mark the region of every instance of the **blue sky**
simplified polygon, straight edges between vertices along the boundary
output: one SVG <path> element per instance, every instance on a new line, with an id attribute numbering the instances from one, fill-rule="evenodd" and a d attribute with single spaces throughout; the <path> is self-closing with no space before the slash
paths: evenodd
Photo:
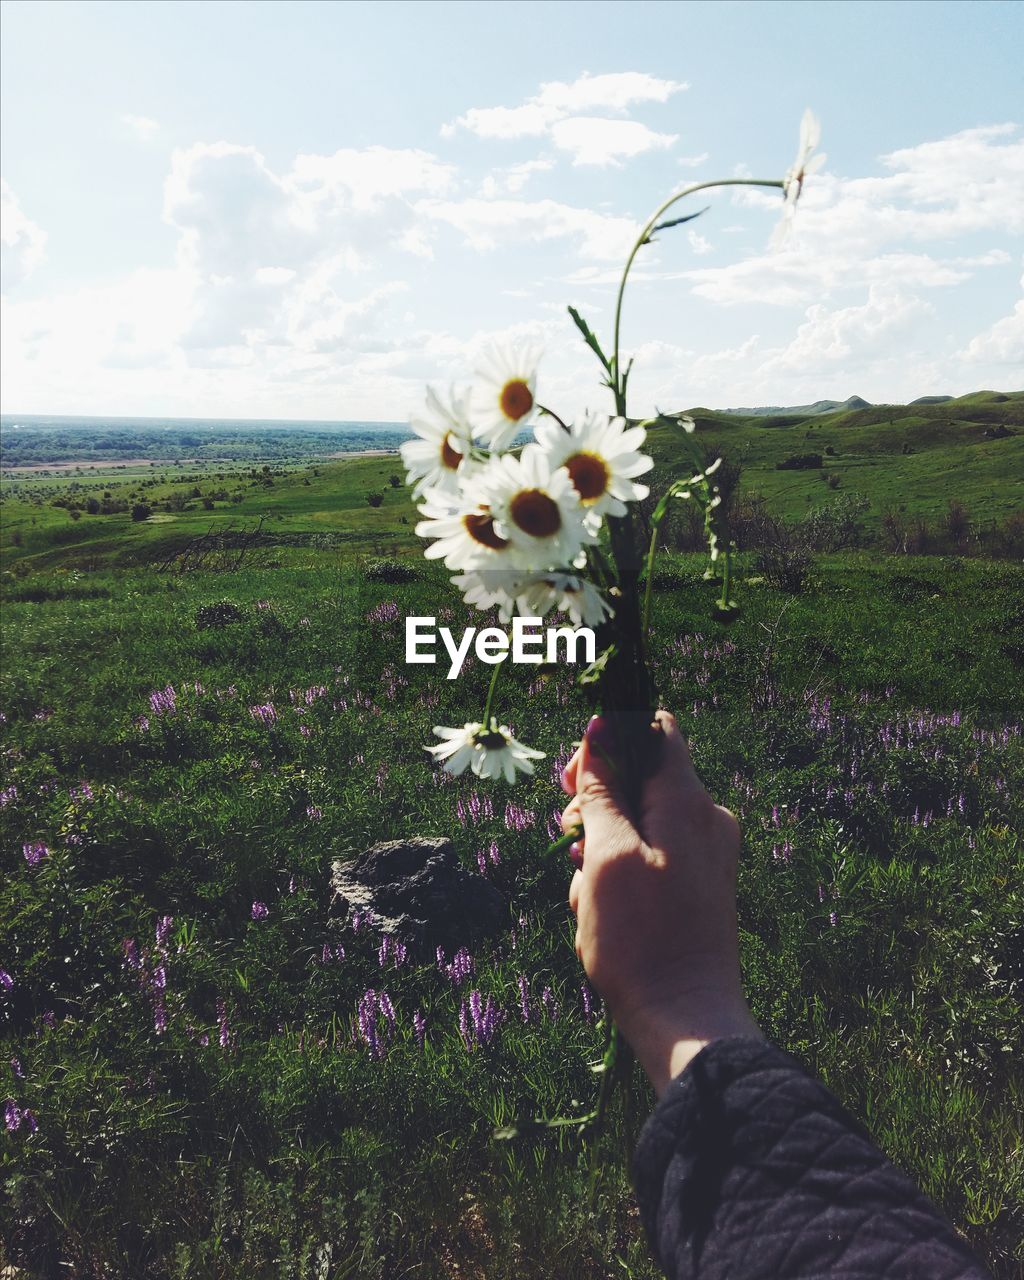
<path id="1" fill-rule="evenodd" d="M 808 183 L 785 248 L 769 248 L 782 200 L 775 191 L 715 194 L 709 213 L 644 250 L 625 310 L 624 343 L 637 358 L 631 411 L 796 402 L 858 394 L 874 401 L 1024 385 L 1024 136 L 1023 5 L 998 3 L 298 3 L 13 3 L 2 4 L 3 410 L 8 412 L 399 419 L 417 405 L 425 382 L 465 381 L 488 344 L 526 338 L 543 344 L 542 399 L 570 413 L 603 404 L 594 366 L 565 318 L 566 303 L 578 306 L 601 334 L 611 327 L 615 276 L 639 223 L 663 197 L 687 182 L 742 175 L 780 179 L 793 159 L 803 108 L 818 113 L 827 163 Z"/>

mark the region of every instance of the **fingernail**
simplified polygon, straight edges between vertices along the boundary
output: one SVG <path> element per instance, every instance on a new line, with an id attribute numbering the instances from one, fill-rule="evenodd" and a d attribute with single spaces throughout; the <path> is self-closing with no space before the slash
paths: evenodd
<path id="1" fill-rule="evenodd" d="M 607 755 L 613 754 L 616 747 L 615 735 L 609 722 L 601 716 L 595 716 L 587 726 L 586 737 L 590 747 Z"/>
<path id="2" fill-rule="evenodd" d="M 580 842 L 574 841 L 569 847 L 568 852 L 570 859 L 577 868 L 581 868 L 583 861 L 583 852 Z"/>

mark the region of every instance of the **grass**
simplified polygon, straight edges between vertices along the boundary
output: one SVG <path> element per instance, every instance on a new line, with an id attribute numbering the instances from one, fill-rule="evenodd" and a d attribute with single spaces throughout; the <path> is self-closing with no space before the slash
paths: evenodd
<path id="1" fill-rule="evenodd" d="M 275 511 L 283 532 L 352 534 L 338 545 L 283 545 L 239 572 L 159 574 L 140 566 L 170 535 L 100 516 L 82 543 L 56 543 L 44 508 L 12 554 L 29 572 L 6 580 L 0 734 L 5 763 L 0 895 L 0 964 L 15 982 L 0 1004 L 0 1092 L 37 1117 L 0 1147 L 0 1233 L 11 1261 L 42 1277 L 64 1268 L 81 1277 L 566 1277 L 657 1276 L 638 1225 L 623 1157 L 652 1097 L 636 1078 L 632 1118 L 616 1115 L 596 1213 L 585 1210 L 586 1159 L 566 1133 L 523 1144 L 493 1144 L 491 1129 L 520 1116 L 572 1111 L 589 1103 L 601 1033 L 585 1012 L 566 901 L 568 861 L 542 854 L 560 797 L 554 776 L 590 710 L 565 670 L 506 697 L 517 735 L 549 753 L 535 781 L 512 791 L 437 779 L 422 750 L 434 723 L 461 723 L 481 702 L 488 673 L 472 660 L 460 682 L 446 682 L 443 668 L 404 666 L 401 617 L 421 612 L 463 625 L 447 580 L 416 560 L 416 578 L 394 585 L 366 580 L 358 553 L 405 543 L 406 498 L 396 490 L 374 511 L 360 497 L 392 467 L 369 459 L 313 477 L 286 476 L 242 502 Z M 752 1005 L 766 1032 L 817 1072 L 941 1206 L 1000 1278 L 1014 1276 L 1024 1231 L 1020 991 L 1024 973 L 1021 843 L 1023 571 L 1012 565 L 852 554 L 820 559 L 802 595 L 746 585 L 742 618 L 728 630 L 708 621 L 710 602 L 696 559 L 666 556 L 654 611 L 661 699 L 682 714 L 707 785 L 740 815 L 746 838 L 739 897 L 744 963 Z M 413 834 L 448 834 L 468 869 L 479 864 L 509 899 L 508 927 L 473 950 L 474 973 L 457 987 L 429 956 L 379 964 L 379 935 L 332 921 L 328 867 L 379 840 Z M 458 1010 L 472 988 L 495 998 L 507 1016 L 492 1044 L 465 1046 Z M 379 1056 L 359 1032 L 357 1010 L 368 989 L 388 993 L 396 1025 Z M 222 628 L 197 627 L 200 609 L 229 599 L 240 616 Z M 209 514 L 183 512 L 174 536 L 202 529 Z M 150 694 L 172 685 L 174 710 L 154 711 Z M 29 866 L 21 847 L 42 843 L 48 853 Z M 423 1049 L 412 1027 L 416 1010 L 427 1018 Z M 520 978 L 528 987 L 529 1021 L 520 1015 Z"/>

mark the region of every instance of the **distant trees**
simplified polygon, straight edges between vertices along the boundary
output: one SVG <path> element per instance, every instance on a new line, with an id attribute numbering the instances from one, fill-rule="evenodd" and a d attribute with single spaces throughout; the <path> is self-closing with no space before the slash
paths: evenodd
<path id="1" fill-rule="evenodd" d="M 141 522 L 146 520 L 152 515 L 152 509 L 147 503 L 139 502 L 133 506 L 131 513 L 132 520 L 136 522 Z"/>

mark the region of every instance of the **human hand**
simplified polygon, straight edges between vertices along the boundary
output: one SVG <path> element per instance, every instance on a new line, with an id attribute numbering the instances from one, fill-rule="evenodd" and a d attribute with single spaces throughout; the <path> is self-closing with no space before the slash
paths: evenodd
<path id="1" fill-rule="evenodd" d="M 577 919 L 576 951 L 586 971 L 660 1094 L 701 1048 L 724 1035 L 759 1035 L 744 999 L 740 975 L 734 889 L 741 833 L 732 813 L 715 804 L 694 771 L 686 744 L 669 712 L 659 711 L 653 731 L 663 735 L 657 770 L 644 783 L 639 814 L 631 815 L 621 796 L 614 771 L 616 749 L 607 722 L 595 717 L 563 775 L 563 787 L 574 797 L 562 815 L 563 830 L 585 829 L 572 853 L 576 868 L 569 890 L 569 904 Z"/>

